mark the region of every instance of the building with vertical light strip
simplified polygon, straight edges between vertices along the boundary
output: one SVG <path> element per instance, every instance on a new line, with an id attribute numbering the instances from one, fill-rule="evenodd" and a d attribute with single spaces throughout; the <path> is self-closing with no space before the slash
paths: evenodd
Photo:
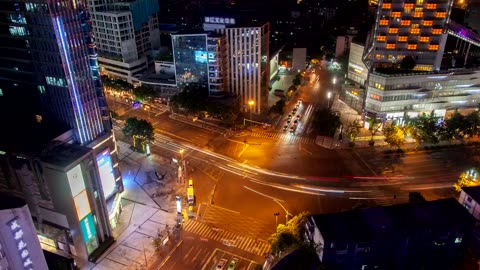
<path id="1" fill-rule="evenodd" d="M 269 76 L 269 44 L 270 28 L 269 23 L 262 24 L 260 23 L 253 26 L 236 26 L 236 20 L 230 18 L 206 17 L 205 22 L 203 27 L 205 31 L 214 31 L 225 36 L 227 47 L 227 55 L 229 78 L 229 90 L 231 94 L 237 95 L 240 99 L 240 107 L 248 112 L 250 109 L 248 105 L 249 101 L 254 101 L 252 112 L 258 114 L 268 109 L 267 104 Z"/>
<path id="2" fill-rule="evenodd" d="M 91 28 L 90 16 L 85 2 L 68 0 L 12 1 L 7 0 L 0 2 L 0 105 L 0 125 L 4 128 L 0 134 L 0 190 L 26 200 L 39 233 L 39 238 L 43 248 L 58 255 L 74 259 L 78 262 L 95 259 L 98 249 L 112 242 L 112 231 L 115 227 L 121 210 L 121 195 L 123 184 L 118 164 L 118 155 L 110 118 L 102 87 L 95 43 Z M 57 187 L 68 185 L 66 173 L 79 163 L 85 182 L 85 188 L 91 215 L 87 220 L 88 214 L 75 217 L 69 216 L 77 196 Z M 85 154 L 75 159 L 76 153 Z M 85 230 L 91 232 L 85 237 Z M 92 235 L 93 229 L 99 234 Z M 49 173 L 53 170 L 59 173 Z"/>
<path id="3" fill-rule="evenodd" d="M 399 64 L 404 57 L 409 56 L 413 57 L 416 62 L 415 70 L 428 71 L 439 70 L 447 37 L 446 29 L 451 11 L 453 1 L 449 0 L 437 0 L 433 1 L 419 0 L 414 1 L 406 0 L 381 0 L 379 3 L 376 20 L 370 41 L 371 41 L 367 47 L 367 59 L 373 67 L 391 67 Z"/>

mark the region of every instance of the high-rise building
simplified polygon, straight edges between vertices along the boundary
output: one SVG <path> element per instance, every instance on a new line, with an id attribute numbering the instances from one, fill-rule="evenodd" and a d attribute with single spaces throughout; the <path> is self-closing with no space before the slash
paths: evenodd
<path id="1" fill-rule="evenodd" d="M 381 0 L 378 7 L 377 16 L 370 40 L 367 44 L 367 57 L 369 66 L 378 67 L 390 67 L 398 65 L 404 57 L 409 56 L 413 57 L 416 63 L 415 70 L 421 70 L 426 71 L 439 70 L 447 36 L 446 30 L 453 2 L 452 0 L 442 0 L 428 1 L 418 0 L 414 1 L 396 0 Z"/>
<path id="2" fill-rule="evenodd" d="M 186 34 L 176 34 L 172 35 L 172 46 L 174 58 L 176 81 L 178 87 L 183 87 L 190 84 L 196 84 L 207 89 L 210 97 L 219 97 L 223 96 L 228 88 L 227 68 L 226 57 L 226 47 L 225 38 L 221 35 L 212 32 L 210 33 Z"/>
<path id="3" fill-rule="evenodd" d="M 250 110 L 254 113 L 259 113 L 267 109 L 268 88 L 270 75 L 269 70 L 269 47 L 270 27 L 269 23 L 257 23 L 251 26 L 237 26 L 235 18 L 211 17 L 205 17 L 205 22 L 203 26 L 205 31 L 214 31 L 225 36 L 226 43 L 228 48 L 227 55 L 229 78 L 229 92 L 240 97 L 240 106 L 246 111 Z"/>
<path id="4" fill-rule="evenodd" d="M 157 0 L 135 0 L 125 1 L 117 0 L 113 1 L 105 0 L 89 0 L 88 5 L 91 16 L 92 26 L 96 41 L 99 57 L 99 62 L 103 73 L 120 78 L 124 79 L 130 82 L 136 77 L 140 76 L 146 72 L 149 66 L 153 65 L 154 57 L 154 50 L 158 50 L 160 46 L 160 35 L 158 21 L 159 5 Z"/>
<path id="5" fill-rule="evenodd" d="M 96 49 L 91 29 L 87 7 L 84 1 L 8 1 L 0 1 L 0 48 L 0 125 L 4 127 L 0 133 L 0 190 L 26 199 L 40 233 L 48 233 L 53 246 L 60 254 L 86 259 L 98 248 L 110 241 L 121 206 L 122 179 L 119 168 L 114 136 L 100 78 Z M 65 174 L 71 164 L 85 161 L 81 168 L 87 182 L 86 187 L 92 215 L 86 222 L 82 220 L 86 217 L 77 216 L 78 220 L 72 218 L 65 209 L 73 204 L 72 196 L 64 198 L 56 193 L 65 193 L 65 189 L 55 189 L 57 183 L 65 180 Z M 64 148 L 49 158 L 44 157 L 60 144 Z M 93 236 L 85 232 L 93 223 L 98 234 Z M 84 241 L 96 241 L 96 245 L 88 247 L 80 241 L 83 234 Z M 61 173 L 49 174 L 53 163 Z M 72 159 L 78 153 L 88 153 L 89 159 L 82 156 Z M 87 207 L 83 204 L 77 207 Z"/>
<path id="6" fill-rule="evenodd" d="M 0 30 L 2 51 L 0 49 L 0 102 L 2 122 L 7 122 L 9 126 L 18 126 L 18 119 L 33 119 L 36 115 L 38 121 L 47 120 L 54 120 L 62 123 L 66 126 L 75 130 L 75 140 L 82 144 L 88 143 L 111 129 L 110 120 L 99 77 L 94 45 L 90 32 L 88 21 L 88 15 L 82 3 L 67 1 L 55 3 L 46 0 L 37 2 L 19 1 L 2 1 L 0 11 L 5 16 L 0 16 Z"/>

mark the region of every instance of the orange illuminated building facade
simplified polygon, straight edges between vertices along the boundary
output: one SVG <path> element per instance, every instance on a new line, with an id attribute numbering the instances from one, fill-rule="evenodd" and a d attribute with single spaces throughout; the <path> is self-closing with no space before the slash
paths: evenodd
<path id="1" fill-rule="evenodd" d="M 451 0 L 380 0 L 378 4 L 378 14 L 375 26 L 370 55 L 375 56 L 370 58 L 371 64 L 377 67 L 384 66 L 393 66 L 405 56 L 409 55 L 416 59 L 417 65 L 422 67 L 422 69 L 438 70 L 440 66 L 443 49 L 445 45 L 446 37 L 445 30 L 451 10 Z"/>

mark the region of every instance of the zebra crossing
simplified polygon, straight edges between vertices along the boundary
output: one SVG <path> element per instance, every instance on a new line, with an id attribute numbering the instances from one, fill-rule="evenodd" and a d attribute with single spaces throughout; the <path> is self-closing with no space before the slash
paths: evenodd
<path id="1" fill-rule="evenodd" d="M 263 256 L 269 252 L 270 246 L 267 242 L 247 237 L 231 232 L 221 229 L 213 227 L 201 222 L 194 220 L 187 220 L 183 226 L 184 230 L 201 236 L 201 240 L 205 238 L 221 242 L 228 246 L 232 246 L 245 251 L 259 256 Z"/>
<path id="2" fill-rule="evenodd" d="M 315 144 L 315 139 L 291 134 L 292 133 L 276 133 L 268 132 L 264 131 L 266 132 L 251 132 L 250 136 L 277 140 L 289 143 L 296 143 L 311 144 Z"/>

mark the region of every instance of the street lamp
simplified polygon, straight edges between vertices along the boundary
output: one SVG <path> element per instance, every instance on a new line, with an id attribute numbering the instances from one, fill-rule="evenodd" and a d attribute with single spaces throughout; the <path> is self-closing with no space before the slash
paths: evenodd
<path id="1" fill-rule="evenodd" d="M 255 102 L 253 100 L 249 100 L 248 102 L 250 113 L 250 121 L 252 121 L 252 107 L 254 106 Z"/>
<path id="2" fill-rule="evenodd" d="M 336 83 L 336 79 L 337 80 L 335 76 L 332 80 L 332 82 L 335 86 Z"/>
<path id="3" fill-rule="evenodd" d="M 327 103 L 327 109 L 330 109 L 330 99 L 332 95 L 331 91 L 330 93 L 329 91 L 327 94 L 328 105 Z"/>

